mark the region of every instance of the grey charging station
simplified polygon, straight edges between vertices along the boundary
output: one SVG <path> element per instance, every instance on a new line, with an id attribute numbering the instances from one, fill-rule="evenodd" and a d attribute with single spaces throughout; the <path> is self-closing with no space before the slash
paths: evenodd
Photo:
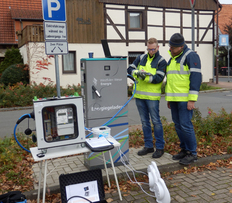
<path id="1" fill-rule="evenodd" d="M 127 88 L 127 62 L 126 58 L 85 58 L 81 60 L 81 94 L 83 98 L 85 126 L 88 128 L 92 128 L 105 125 L 111 128 L 111 136 L 121 143 L 121 150 L 129 161 L 129 144 L 128 121 L 127 115 L 128 109 L 126 105 L 115 118 L 111 119 L 124 105 L 128 101 Z M 85 154 L 84 163 L 88 169 L 100 168 L 104 168 L 103 161 L 99 157 L 102 153 L 92 153 L 94 152 Z M 119 150 L 115 148 L 111 150 L 111 152 L 115 166 L 122 165 Z M 106 163 L 108 163 L 109 157 L 107 152 L 105 155 L 106 159 Z"/>

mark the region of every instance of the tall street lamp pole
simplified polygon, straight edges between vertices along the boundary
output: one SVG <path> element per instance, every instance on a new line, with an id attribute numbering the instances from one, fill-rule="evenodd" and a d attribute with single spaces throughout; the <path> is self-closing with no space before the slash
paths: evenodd
<path id="1" fill-rule="evenodd" d="M 192 50 L 195 51 L 195 15 L 194 17 L 195 13 L 195 8 L 194 10 L 196 0 L 190 0 L 191 7 L 192 11 Z"/>
<path id="2" fill-rule="evenodd" d="M 218 22 L 219 22 L 218 18 L 219 12 L 219 4 L 218 0 L 217 1 L 217 22 L 216 37 L 216 84 L 218 84 L 218 61 L 219 59 L 218 54 L 218 50 L 219 36 L 219 32 L 218 31 L 219 27 Z"/>

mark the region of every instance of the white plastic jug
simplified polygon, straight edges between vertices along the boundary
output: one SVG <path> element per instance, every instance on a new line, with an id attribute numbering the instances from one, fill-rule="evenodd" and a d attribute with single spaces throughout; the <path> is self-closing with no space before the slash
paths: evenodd
<path id="1" fill-rule="evenodd" d="M 92 128 L 93 137 L 103 137 L 108 138 L 110 135 L 111 129 L 109 127 L 105 126 L 99 126 L 101 127 L 96 127 Z"/>

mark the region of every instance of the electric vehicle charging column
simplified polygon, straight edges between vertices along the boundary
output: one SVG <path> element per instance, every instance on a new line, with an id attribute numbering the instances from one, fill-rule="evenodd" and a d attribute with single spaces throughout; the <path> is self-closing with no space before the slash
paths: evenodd
<path id="1" fill-rule="evenodd" d="M 119 112 L 115 118 L 111 119 L 124 105 L 128 101 L 127 88 L 127 62 L 126 58 L 85 58 L 81 60 L 81 93 L 83 97 L 84 107 L 85 126 L 88 128 L 98 127 L 106 125 L 111 129 L 111 136 L 121 143 L 121 150 L 129 161 L 129 144 L 128 121 L 127 114 L 128 116 L 128 107 L 126 106 Z M 84 164 L 89 169 L 100 168 L 104 168 L 103 160 L 101 160 L 101 153 L 89 153 L 85 155 Z M 115 166 L 122 165 L 120 158 L 120 154 L 117 149 L 112 149 L 111 152 Z M 106 163 L 110 162 L 110 157 L 106 157 Z"/>

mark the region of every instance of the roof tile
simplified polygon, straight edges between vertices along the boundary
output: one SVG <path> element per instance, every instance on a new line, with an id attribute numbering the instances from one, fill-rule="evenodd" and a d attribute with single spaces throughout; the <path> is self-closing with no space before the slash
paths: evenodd
<path id="1" fill-rule="evenodd" d="M 11 13 L 12 19 L 25 19 L 29 20 L 27 19 L 36 20 L 43 20 L 42 11 L 43 10 L 34 10 L 18 9 L 11 9 Z"/>
<path id="2" fill-rule="evenodd" d="M 218 20 L 219 28 L 223 35 L 224 34 L 228 34 L 223 30 L 225 29 L 225 25 L 228 25 L 232 23 L 232 4 L 222 4 L 222 9 L 219 13 Z M 217 22 L 216 19 L 215 22 Z"/>
<path id="3" fill-rule="evenodd" d="M 15 37 L 14 19 L 19 19 L 20 16 L 24 17 L 23 19 L 33 20 L 38 19 L 38 17 L 42 15 L 42 1 L 40 0 L 1 0 L 0 13 L 0 44 L 17 44 L 17 40 L 16 42 Z"/>

